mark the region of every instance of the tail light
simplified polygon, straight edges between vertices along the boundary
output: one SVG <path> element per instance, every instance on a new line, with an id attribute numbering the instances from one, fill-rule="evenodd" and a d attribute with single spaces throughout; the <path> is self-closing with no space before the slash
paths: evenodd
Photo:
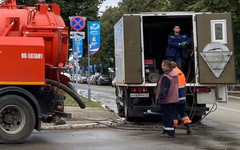
<path id="1" fill-rule="evenodd" d="M 63 110 L 64 109 L 63 105 L 57 105 L 57 110 Z"/>
<path id="2" fill-rule="evenodd" d="M 194 87 L 194 92 L 211 92 L 211 88 L 209 87 Z"/>
<path id="3" fill-rule="evenodd" d="M 148 88 L 146 87 L 133 87 L 135 88 L 131 88 L 131 92 L 134 93 L 147 93 L 148 92 Z"/>

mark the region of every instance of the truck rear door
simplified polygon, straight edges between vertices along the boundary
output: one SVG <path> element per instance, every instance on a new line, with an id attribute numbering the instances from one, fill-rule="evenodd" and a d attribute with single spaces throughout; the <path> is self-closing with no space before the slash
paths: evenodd
<path id="1" fill-rule="evenodd" d="M 116 81 L 117 83 L 130 84 L 140 84 L 143 82 L 142 71 L 142 59 L 141 38 L 140 17 L 139 15 L 126 15 L 128 16 L 123 16 L 123 17 L 115 26 L 115 44 L 116 74 Z"/>
<path id="2" fill-rule="evenodd" d="M 233 52 L 233 40 L 232 27 L 231 14 L 225 13 L 223 14 L 197 14 L 196 17 L 197 45 L 199 68 L 199 83 L 211 83 L 215 84 L 220 83 L 235 83 L 235 66 Z"/>

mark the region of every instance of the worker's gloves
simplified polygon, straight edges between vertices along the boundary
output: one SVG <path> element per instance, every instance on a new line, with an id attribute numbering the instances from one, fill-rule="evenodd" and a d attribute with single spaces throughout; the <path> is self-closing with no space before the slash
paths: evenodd
<path id="1" fill-rule="evenodd" d="M 183 43 L 179 43 L 180 48 L 181 47 L 184 47 L 189 43 L 185 42 L 181 42 Z"/>

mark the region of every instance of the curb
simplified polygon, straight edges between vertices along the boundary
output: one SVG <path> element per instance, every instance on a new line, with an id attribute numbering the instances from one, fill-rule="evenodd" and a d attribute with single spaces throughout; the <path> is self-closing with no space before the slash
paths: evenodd
<path id="1" fill-rule="evenodd" d="M 83 124 L 79 123 L 74 123 L 74 121 L 70 121 L 63 125 L 42 125 L 41 128 L 43 130 L 59 130 L 76 129 L 80 129 L 95 128 L 99 128 L 114 127 L 122 125 L 126 123 L 126 119 L 124 118 L 120 118 L 119 116 L 119 119 L 117 119 L 109 121 L 92 121 L 92 123 L 87 123 Z M 113 112 L 112 110 L 107 107 L 107 106 L 102 104 L 102 107 L 106 110 L 112 112 Z M 91 99 L 91 100 L 97 102 L 102 103 L 92 98 Z M 87 96 L 83 95 L 82 96 L 87 98 Z M 118 115 L 114 113 L 117 117 Z"/>
<path id="2" fill-rule="evenodd" d="M 41 129 L 44 130 L 59 130 L 74 129 L 78 129 L 95 128 L 99 128 L 110 127 L 114 127 L 122 125 L 126 123 L 126 122 L 125 118 L 119 118 L 121 119 L 117 119 L 112 121 L 101 121 L 92 123 L 82 124 L 70 124 L 58 125 L 46 126 L 42 126 Z"/>
<path id="3" fill-rule="evenodd" d="M 110 121 L 92 121 L 92 123 L 79 124 L 79 123 L 74 124 L 74 121 L 70 121 L 63 125 L 45 125 L 47 126 L 42 125 L 41 130 L 59 130 L 76 129 L 80 129 L 95 128 L 99 128 L 114 127 L 122 125 L 126 123 L 126 119 L 124 118 L 120 118 L 119 116 L 119 119 L 117 119 Z M 107 106 L 102 104 L 102 107 L 106 110 L 112 112 L 113 112 L 112 110 L 107 107 Z M 92 101 L 98 102 L 100 102 L 96 100 L 91 98 Z M 85 97 L 87 96 L 83 95 L 81 95 Z M 116 116 L 118 116 L 117 113 Z"/>
<path id="4" fill-rule="evenodd" d="M 232 98 L 240 100 L 240 97 L 228 95 L 229 98 Z"/>

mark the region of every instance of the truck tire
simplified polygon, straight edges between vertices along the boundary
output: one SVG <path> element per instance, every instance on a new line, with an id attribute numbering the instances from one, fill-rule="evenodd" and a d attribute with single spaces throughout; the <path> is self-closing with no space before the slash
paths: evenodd
<path id="1" fill-rule="evenodd" d="M 21 143 L 25 141 L 31 134 L 33 131 L 35 124 L 35 114 L 32 107 L 28 101 L 22 97 L 21 97 L 17 95 L 6 95 L 1 97 L 0 98 L 0 142 L 3 143 Z"/>
<path id="2" fill-rule="evenodd" d="M 124 107 L 120 105 L 121 104 L 117 102 L 116 104 L 117 106 L 118 114 L 120 117 L 124 117 Z"/>
<path id="3" fill-rule="evenodd" d="M 116 97 L 116 102 L 118 113 L 118 114 L 120 117 L 124 117 L 124 107 L 120 105 L 120 100 L 118 99 L 120 99 L 117 95 Z"/>
<path id="4" fill-rule="evenodd" d="M 122 99 L 122 98 L 119 97 L 118 89 L 116 86 L 115 88 L 116 102 L 118 114 L 120 117 L 124 117 L 124 107 L 119 103 L 124 101 Z"/>

